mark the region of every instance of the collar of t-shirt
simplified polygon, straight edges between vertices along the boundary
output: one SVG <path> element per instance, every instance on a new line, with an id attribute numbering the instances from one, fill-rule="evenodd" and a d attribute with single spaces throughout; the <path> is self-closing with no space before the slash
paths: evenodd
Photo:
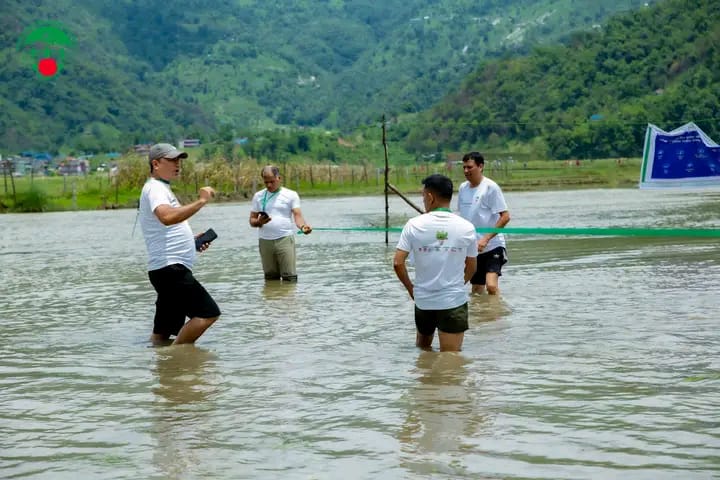
<path id="1" fill-rule="evenodd" d="M 282 187 L 280 187 L 274 192 L 273 192 L 268 196 L 269 191 L 266 189 L 264 193 L 263 197 L 261 201 L 262 205 L 262 211 L 266 211 L 266 207 L 268 202 L 273 198 L 280 193 Z"/>

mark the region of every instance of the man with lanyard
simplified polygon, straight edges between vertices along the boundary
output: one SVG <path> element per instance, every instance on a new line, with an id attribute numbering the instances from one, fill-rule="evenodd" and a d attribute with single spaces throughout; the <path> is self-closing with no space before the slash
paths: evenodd
<path id="1" fill-rule="evenodd" d="M 312 229 L 306 222 L 301 212 L 299 195 L 294 191 L 281 185 L 281 178 L 277 167 L 267 166 L 260 171 L 266 188 L 255 193 L 253 197 L 249 221 L 251 227 L 259 228 L 259 248 L 264 274 L 266 280 L 278 280 L 297 281 L 296 262 L 295 233 L 298 228 L 305 234 L 311 233 Z"/>
<path id="2" fill-rule="evenodd" d="M 469 152 L 463 158 L 463 171 L 467 181 L 460 185 L 458 193 L 458 211 L 461 216 L 473 223 L 476 228 L 503 228 L 510 220 L 510 214 L 502 191 L 496 182 L 484 176 L 484 157 L 478 152 Z M 506 240 L 503 234 L 478 232 L 477 237 L 478 254 L 477 271 L 471 280 L 473 293 L 482 293 L 487 287 L 487 294 L 494 295 L 499 293 L 499 278 L 502 266 L 507 262 Z"/>
<path id="3" fill-rule="evenodd" d="M 151 177 L 145 184 L 140 197 L 139 217 L 149 257 L 148 272 L 150 281 L 157 293 L 156 310 L 151 341 L 155 344 L 166 344 L 172 335 L 177 335 L 173 344 L 194 343 L 217 319 L 221 313 L 216 303 L 200 283 L 194 278 L 191 270 L 196 257 L 195 238 L 187 220 L 209 202 L 215 195 L 214 189 L 207 186 L 200 189 L 198 200 L 186 205 L 180 205 L 170 187 L 170 181 L 179 177 L 181 159 L 187 158 L 187 153 L 178 150 L 170 144 L 162 143 L 151 146 L 149 153 Z M 200 251 L 207 249 L 209 244 L 200 245 Z M 190 320 L 184 323 L 187 316 Z"/>
<path id="4" fill-rule="evenodd" d="M 475 273 L 477 252 L 477 246 L 474 225 L 453 213 L 449 210 L 453 189 L 452 181 L 446 176 L 435 174 L 423 179 L 423 201 L 426 213 L 409 220 L 402 231 L 393 262 L 395 273 L 415 302 L 416 346 L 426 350 L 431 350 L 435 328 L 438 330 L 440 351 L 460 351 L 468 325 L 468 291 L 465 285 Z M 411 282 L 405 262 L 411 251 L 413 255 L 415 264 L 415 282 Z"/>

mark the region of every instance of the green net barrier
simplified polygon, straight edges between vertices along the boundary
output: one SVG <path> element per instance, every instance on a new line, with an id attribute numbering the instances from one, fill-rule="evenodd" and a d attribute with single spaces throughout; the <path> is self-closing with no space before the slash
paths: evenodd
<path id="1" fill-rule="evenodd" d="M 593 227 L 551 228 L 523 227 L 508 227 L 504 228 L 477 228 L 476 231 L 480 233 L 497 233 L 527 235 L 597 236 L 620 236 L 643 237 L 675 237 L 698 238 L 720 238 L 720 229 L 666 228 L 597 228 Z M 344 232 L 386 232 L 385 227 L 313 227 L 313 231 Z M 388 232 L 401 232 L 403 227 L 389 227 Z"/>

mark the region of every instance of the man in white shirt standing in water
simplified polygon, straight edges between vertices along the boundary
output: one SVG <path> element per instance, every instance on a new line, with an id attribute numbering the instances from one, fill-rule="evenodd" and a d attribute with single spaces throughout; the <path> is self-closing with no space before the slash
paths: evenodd
<path id="1" fill-rule="evenodd" d="M 249 222 L 251 226 L 259 229 L 259 248 L 265 279 L 272 280 L 297 281 L 295 237 L 297 229 L 301 230 L 303 234 L 310 234 L 312 229 L 305 220 L 301 212 L 299 195 L 294 191 L 281 185 L 281 179 L 278 168 L 274 166 L 267 166 L 262 169 L 261 174 L 266 188 L 254 194 L 250 214 Z"/>
<path id="2" fill-rule="evenodd" d="M 187 221 L 215 196 L 214 190 L 207 186 L 200 189 L 198 200 L 186 205 L 180 204 L 171 189 L 170 181 L 179 177 L 181 159 L 187 158 L 187 153 L 178 150 L 170 144 L 161 143 L 152 146 L 149 151 L 150 177 L 143 187 L 139 208 L 139 217 L 148 252 L 148 273 L 150 281 L 157 292 L 156 309 L 153 332 L 150 338 L 153 344 L 169 343 L 171 335 L 176 335 L 174 344 L 194 343 L 216 320 L 221 313 L 216 303 L 200 283 L 193 277 L 192 270 L 196 255 L 195 237 Z M 200 245 L 200 251 L 205 250 L 210 244 Z M 191 319 L 185 324 L 186 317 Z"/>
<path id="3" fill-rule="evenodd" d="M 409 220 L 402 231 L 393 262 L 395 273 L 415 302 L 416 346 L 430 351 L 435 330 L 438 330 L 440 351 L 460 351 L 468 325 L 468 292 L 465 285 L 475 273 L 477 252 L 476 234 L 472 224 L 451 212 L 450 207 L 453 190 L 452 181 L 446 176 L 435 174 L 423 179 L 423 202 L 427 213 L 420 215 Z M 415 264 L 415 283 L 410 278 L 405 263 L 411 251 L 413 255 Z"/>
<path id="4" fill-rule="evenodd" d="M 470 152 L 463 156 L 463 171 L 467 181 L 460 185 L 458 193 L 458 211 L 461 216 L 469 221 L 477 228 L 503 228 L 510 220 L 510 216 L 504 196 L 501 189 L 496 182 L 484 176 L 484 157 L 478 152 Z M 479 254 L 477 258 L 477 270 L 471 281 L 473 293 L 483 293 L 486 287 L 488 294 L 495 295 L 499 293 L 499 278 L 502 266 L 507 262 L 506 240 L 502 233 L 477 233 L 477 246 Z"/>

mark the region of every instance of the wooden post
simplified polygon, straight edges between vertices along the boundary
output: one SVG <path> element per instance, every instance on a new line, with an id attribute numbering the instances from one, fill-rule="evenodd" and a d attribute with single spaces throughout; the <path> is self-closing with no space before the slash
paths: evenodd
<path id="1" fill-rule="evenodd" d="M 388 197 L 389 187 L 388 189 L 389 181 L 388 177 L 389 175 L 389 168 L 388 153 L 386 135 L 386 122 L 385 115 L 382 116 L 382 141 L 384 152 L 385 167 L 384 176 L 385 211 L 385 242 L 387 246 L 389 243 L 389 201 Z"/>
<path id="2" fill-rule="evenodd" d="M 2 162 L 3 171 L 4 183 L 4 189 L 6 196 L 8 192 L 7 177 L 7 169 L 9 164 L 9 160 L 6 160 Z"/>
<path id="3" fill-rule="evenodd" d="M 13 173 L 14 173 L 12 167 L 10 170 L 10 178 L 12 190 L 14 206 L 18 205 L 17 204 L 16 190 L 15 185 Z"/>
<path id="4" fill-rule="evenodd" d="M 77 196 L 76 179 L 77 178 L 73 177 L 72 186 L 72 208 L 73 210 L 77 210 Z"/>

